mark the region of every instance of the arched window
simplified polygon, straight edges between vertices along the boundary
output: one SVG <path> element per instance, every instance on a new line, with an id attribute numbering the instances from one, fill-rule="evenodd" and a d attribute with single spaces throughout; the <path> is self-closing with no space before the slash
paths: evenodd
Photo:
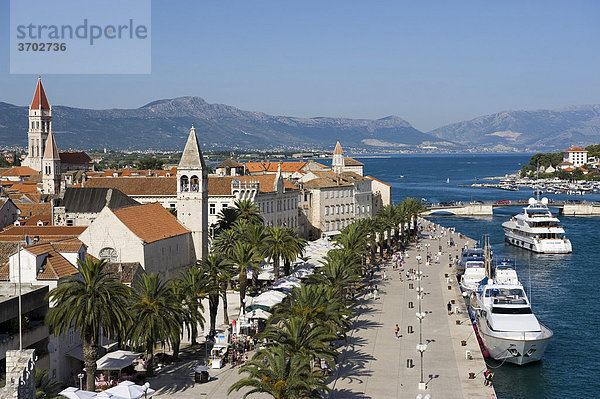
<path id="1" fill-rule="evenodd" d="M 197 176 L 195 175 L 193 175 L 190 179 L 190 190 L 188 191 L 195 192 L 199 192 L 199 180 Z"/>
<path id="2" fill-rule="evenodd" d="M 180 191 L 183 192 L 188 192 L 189 190 L 189 182 L 188 177 L 184 175 L 180 179 Z"/>

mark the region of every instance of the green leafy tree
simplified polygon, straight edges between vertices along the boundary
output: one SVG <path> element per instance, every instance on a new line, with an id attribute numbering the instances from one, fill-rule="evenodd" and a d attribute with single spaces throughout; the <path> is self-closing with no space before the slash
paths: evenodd
<path id="1" fill-rule="evenodd" d="M 49 292 L 47 297 L 54 305 L 48 312 L 46 316 L 46 323 L 52 327 L 54 335 L 65 335 L 72 328 L 80 333 L 82 341 L 84 361 L 87 372 L 86 386 L 89 391 L 95 391 L 95 382 L 96 362 L 98 355 L 98 333 L 109 336 L 113 333 L 123 331 L 129 319 L 127 301 L 130 294 L 130 289 L 107 274 L 104 260 L 94 261 L 88 257 L 85 262 L 78 261 L 81 276 L 68 276 Z"/>
<path id="2" fill-rule="evenodd" d="M 198 328 L 198 324 L 204 329 L 204 318 L 203 314 L 204 308 L 202 301 L 207 295 L 209 291 L 209 281 L 205 278 L 205 274 L 194 266 L 178 276 L 174 281 L 173 287 L 175 291 L 177 299 L 182 305 L 183 324 L 186 328 L 188 332 L 188 337 L 191 341 L 192 345 L 197 344 Z M 179 344 L 174 350 L 174 357 L 177 359 Z"/>
<path id="3" fill-rule="evenodd" d="M 240 308 L 244 307 L 247 285 L 247 274 L 248 268 L 253 266 L 260 261 L 257 257 L 257 255 L 254 249 L 250 244 L 242 242 L 237 242 L 234 246 L 231 261 L 232 259 L 233 264 L 237 266 L 239 273 L 239 280 Z"/>
<path id="4" fill-rule="evenodd" d="M 133 344 L 144 349 L 148 356 L 147 375 L 153 375 L 153 364 L 154 346 L 157 341 L 167 341 L 173 343 L 178 339 L 181 333 L 182 315 L 182 305 L 178 301 L 173 287 L 170 282 L 163 282 L 159 275 L 153 273 L 149 275 L 145 274 L 136 282 L 132 298 L 131 308 L 132 322 L 128 332 L 128 336 Z"/>
<path id="5" fill-rule="evenodd" d="M 163 160 L 151 157 L 146 157 L 148 158 L 142 158 L 137 161 L 135 165 L 136 169 L 143 170 L 160 170 L 163 168 L 164 162 Z"/>
<path id="6" fill-rule="evenodd" d="M 280 263 L 282 259 L 288 258 L 297 255 L 297 245 L 293 238 L 289 233 L 289 229 L 277 227 L 272 227 L 267 230 L 266 236 L 264 239 L 264 255 L 274 262 L 274 277 L 276 281 L 279 277 L 280 271 Z"/>

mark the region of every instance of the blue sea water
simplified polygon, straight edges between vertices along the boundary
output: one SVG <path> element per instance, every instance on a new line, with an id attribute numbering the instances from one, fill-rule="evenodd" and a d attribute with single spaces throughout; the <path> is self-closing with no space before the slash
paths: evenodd
<path id="1" fill-rule="evenodd" d="M 570 255 L 538 255 L 505 244 L 501 223 L 520 211 L 518 207 L 496 208 L 492 217 L 476 217 L 434 216 L 428 218 L 445 226 L 454 226 L 458 231 L 478 240 L 486 233 L 489 237 L 495 256 L 515 259 L 519 276 L 531 296 L 533 310 L 539 320 L 553 330 L 554 336 L 540 362 L 522 366 L 489 362 L 493 367 L 501 366 L 496 371 L 494 382 L 498 398 L 504 399 L 569 398 L 589 398 L 600 397 L 600 380 L 598 374 L 600 350 L 600 268 L 600 217 L 561 217 L 561 221 L 575 249 Z M 482 181 L 484 177 L 499 176 L 516 171 L 529 160 L 530 154 L 504 155 L 480 154 L 454 155 L 405 155 L 377 158 L 356 158 L 365 164 L 365 173 L 392 184 L 393 201 L 397 202 L 406 197 L 426 198 L 430 201 L 524 199 L 534 196 L 530 189 L 513 192 L 488 188 L 456 187 Z M 547 195 L 549 198 L 599 200 L 600 195 L 570 196 Z"/>

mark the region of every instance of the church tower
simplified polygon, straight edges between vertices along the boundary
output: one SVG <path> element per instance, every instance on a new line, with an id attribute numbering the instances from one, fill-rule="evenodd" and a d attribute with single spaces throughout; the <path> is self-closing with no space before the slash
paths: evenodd
<path id="1" fill-rule="evenodd" d="M 45 152 L 45 145 L 51 128 L 52 118 L 52 111 L 47 99 L 40 77 L 39 77 L 33 99 L 29 111 L 28 149 L 28 154 L 23 163 L 24 166 L 28 166 L 40 172 L 42 171 L 42 159 Z"/>
<path id="2" fill-rule="evenodd" d="M 61 169 L 60 158 L 52 132 L 51 130 L 48 135 L 42 160 L 42 192 L 45 194 L 59 194 L 61 183 Z"/>
<path id="3" fill-rule="evenodd" d="M 337 141 L 336 146 L 333 153 L 332 165 L 332 169 L 334 173 L 339 174 L 343 172 L 345 164 L 344 161 L 344 155 L 339 141 Z"/>
<path id="4" fill-rule="evenodd" d="M 197 259 L 204 259 L 208 254 L 208 173 L 195 129 L 192 125 L 184 151 L 177 169 L 177 216 L 179 221 L 187 228 L 192 231 L 192 235 L 195 253 Z"/>

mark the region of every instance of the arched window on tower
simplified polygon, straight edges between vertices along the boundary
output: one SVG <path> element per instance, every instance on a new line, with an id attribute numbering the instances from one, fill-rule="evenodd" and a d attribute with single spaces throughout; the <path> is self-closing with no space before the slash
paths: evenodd
<path id="1" fill-rule="evenodd" d="M 195 192 L 199 192 L 199 180 L 197 176 L 195 175 L 193 175 L 190 179 L 190 190 L 188 191 Z"/>
<path id="2" fill-rule="evenodd" d="M 181 192 L 188 192 L 189 190 L 189 182 L 188 177 L 184 175 L 180 179 L 180 188 Z"/>

